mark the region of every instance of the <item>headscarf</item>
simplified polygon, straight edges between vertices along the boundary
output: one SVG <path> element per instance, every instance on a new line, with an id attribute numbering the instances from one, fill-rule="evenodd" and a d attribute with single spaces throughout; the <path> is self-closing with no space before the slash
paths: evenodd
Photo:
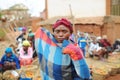
<path id="1" fill-rule="evenodd" d="M 53 32 L 54 30 L 54 29 L 61 25 L 63 25 L 67 27 L 67 29 L 68 27 L 70 31 L 72 34 L 73 30 L 71 22 L 64 18 L 61 19 L 56 21 L 56 22 L 53 26 Z"/>
<path id="2" fill-rule="evenodd" d="M 30 46 L 30 44 L 28 40 L 24 40 L 22 44 L 24 46 Z"/>
<path id="3" fill-rule="evenodd" d="M 22 27 L 22 31 L 26 31 L 26 27 Z"/>
<path id="4" fill-rule="evenodd" d="M 34 33 L 29 33 L 28 36 L 30 37 L 34 37 Z"/>
<path id="5" fill-rule="evenodd" d="M 12 49 L 13 48 L 8 47 L 7 49 L 6 47 L 5 53 L 8 54 L 8 53 L 13 54 Z"/>
<path id="6" fill-rule="evenodd" d="M 32 32 L 32 29 L 28 29 L 29 32 Z"/>

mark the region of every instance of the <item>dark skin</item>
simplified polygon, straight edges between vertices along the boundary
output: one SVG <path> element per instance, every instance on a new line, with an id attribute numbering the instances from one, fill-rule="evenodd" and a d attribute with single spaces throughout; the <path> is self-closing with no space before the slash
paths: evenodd
<path id="1" fill-rule="evenodd" d="M 11 53 L 8 53 L 6 54 L 8 58 L 9 57 L 11 56 Z"/>
<path id="2" fill-rule="evenodd" d="M 29 46 L 23 46 L 23 48 L 26 52 L 27 51 Z"/>
<path id="3" fill-rule="evenodd" d="M 54 30 L 53 34 L 55 38 L 58 42 L 58 43 L 62 43 L 64 39 L 65 40 L 68 40 L 70 35 L 71 35 L 71 33 L 69 29 L 70 28 L 65 27 L 67 26 L 61 25 L 56 28 Z"/>

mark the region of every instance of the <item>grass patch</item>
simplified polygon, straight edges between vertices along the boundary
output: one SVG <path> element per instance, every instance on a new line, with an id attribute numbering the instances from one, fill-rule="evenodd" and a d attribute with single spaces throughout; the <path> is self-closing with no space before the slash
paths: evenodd
<path id="1" fill-rule="evenodd" d="M 6 35 L 4 31 L 2 30 L 4 29 L 0 29 L 0 38 L 2 38 Z"/>

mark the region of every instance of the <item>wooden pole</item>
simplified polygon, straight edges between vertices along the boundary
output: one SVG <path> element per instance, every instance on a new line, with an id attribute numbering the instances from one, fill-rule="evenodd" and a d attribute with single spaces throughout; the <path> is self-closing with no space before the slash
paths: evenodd
<path id="1" fill-rule="evenodd" d="M 73 27 L 73 32 L 75 39 L 74 37 L 76 43 L 76 40 L 77 42 L 76 36 L 75 23 L 74 16 L 71 8 L 71 4 L 69 4 L 70 13 L 72 21 Z"/>

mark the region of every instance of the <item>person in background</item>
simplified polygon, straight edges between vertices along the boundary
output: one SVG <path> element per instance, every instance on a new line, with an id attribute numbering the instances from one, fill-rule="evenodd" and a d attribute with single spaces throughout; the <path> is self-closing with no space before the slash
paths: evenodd
<path id="1" fill-rule="evenodd" d="M 67 19 L 63 18 L 61 19 L 56 21 L 56 22 L 53 26 L 53 35 L 47 30 L 44 28 L 39 28 L 36 33 L 35 36 L 35 48 L 38 54 L 39 62 L 40 62 L 41 74 L 42 80 L 90 80 L 90 71 L 87 64 L 82 52 L 78 45 L 77 47 L 75 44 L 75 43 L 70 40 L 69 39 L 69 38 L 73 31 L 72 24 Z"/>
<path id="2" fill-rule="evenodd" d="M 33 33 L 31 28 L 29 28 L 28 31 L 28 33 Z"/>
<path id="3" fill-rule="evenodd" d="M 20 38 L 23 42 L 26 38 L 25 39 L 26 31 L 27 30 L 26 27 L 22 27 L 22 32 L 16 39 L 18 43 L 18 41 Z"/>
<path id="4" fill-rule="evenodd" d="M 3 71 L 10 70 L 20 69 L 20 66 L 18 57 L 13 53 L 12 48 L 8 47 L 7 47 L 5 51 L 5 54 L 2 56 L 1 61 L 1 62 L 3 66 Z"/>
<path id="5" fill-rule="evenodd" d="M 115 40 L 115 42 L 113 44 L 113 51 L 118 52 L 120 52 L 120 39 L 119 39 Z"/>
<path id="6" fill-rule="evenodd" d="M 30 42 L 32 49 L 33 47 L 33 58 L 36 58 L 37 56 L 37 54 L 35 48 L 35 44 L 34 33 L 29 33 L 28 35 L 28 39 L 26 39 Z"/>
<path id="7" fill-rule="evenodd" d="M 24 42 L 23 40 L 22 47 L 19 52 L 19 58 L 21 67 L 22 66 L 26 65 L 30 65 L 32 63 L 33 57 L 32 59 L 33 54 L 33 50 L 28 40 L 25 40 Z"/>
<path id="8" fill-rule="evenodd" d="M 89 51 L 88 49 L 90 56 L 90 57 L 94 57 L 95 56 L 99 58 L 100 60 L 104 60 L 104 55 L 106 54 L 106 50 L 104 48 L 100 47 L 98 42 L 95 38 L 91 43 L 89 47 Z"/>
<path id="9" fill-rule="evenodd" d="M 78 39 L 78 44 L 81 49 L 82 49 L 84 57 L 86 56 L 86 51 L 87 41 L 83 32 L 82 33 L 81 31 L 80 36 Z"/>
<path id="10" fill-rule="evenodd" d="M 113 49 L 110 42 L 108 40 L 106 35 L 103 35 L 102 39 L 100 41 L 101 46 L 105 48 L 106 50 L 106 58 L 108 58 L 109 52 L 110 54 L 113 50 Z"/>

